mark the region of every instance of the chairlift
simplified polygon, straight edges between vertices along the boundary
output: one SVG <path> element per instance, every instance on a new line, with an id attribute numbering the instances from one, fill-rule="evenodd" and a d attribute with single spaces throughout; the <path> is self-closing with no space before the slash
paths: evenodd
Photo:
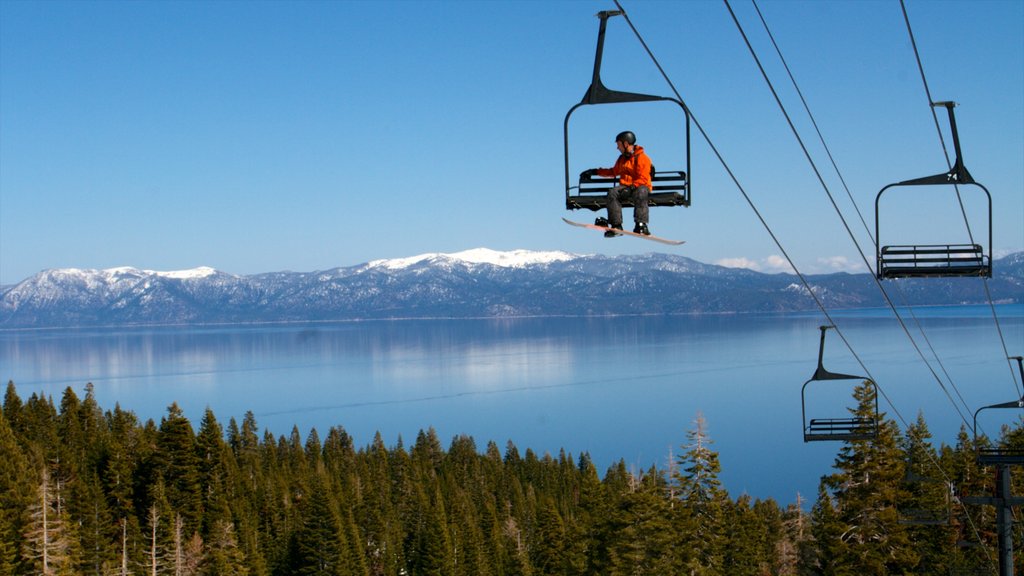
<path id="1" fill-rule="evenodd" d="M 871 379 L 865 377 L 831 372 L 825 369 L 822 363 L 826 331 L 835 326 L 820 326 L 821 333 L 817 368 L 811 378 L 804 383 L 801 394 L 804 442 L 819 441 L 848 441 L 873 439 L 877 436 L 878 424 L 878 400 L 877 387 Z M 806 402 L 807 386 L 813 382 L 830 381 L 833 380 L 857 380 L 867 382 L 875 389 L 874 400 L 874 414 L 870 417 L 830 418 L 813 418 L 808 420 L 806 412 Z"/>
<path id="2" fill-rule="evenodd" d="M 996 448 L 979 448 L 977 454 L 977 462 L 982 465 L 1024 465 L 1024 448 Z M 978 442 L 978 415 L 983 411 L 993 409 L 1013 409 L 1024 410 L 1024 397 L 1017 400 L 981 407 L 974 413 L 973 432 L 976 446 Z M 1017 361 L 1019 370 L 1024 381 L 1024 357 L 1016 356 L 1009 359 Z"/>
<path id="3" fill-rule="evenodd" d="M 625 14 L 620 10 L 610 11 L 602 11 L 597 14 L 600 20 L 596 53 L 591 84 L 581 102 L 573 106 L 565 116 L 564 126 L 565 178 L 566 210 L 587 209 L 594 211 L 604 209 L 607 204 L 607 192 L 617 184 L 617 179 L 581 174 L 576 185 L 571 184 L 569 153 L 569 123 L 571 115 L 580 107 L 588 105 L 651 102 L 671 102 L 679 106 L 682 111 L 684 120 L 682 128 L 685 140 L 685 156 L 682 169 L 658 171 L 652 167 L 652 188 L 648 201 L 649 207 L 666 206 L 690 206 L 690 136 L 691 114 L 681 99 L 612 90 L 603 85 L 600 74 L 607 20 L 612 17 Z M 623 207 L 633 207 L 632 201 L 623 201 Z"/>
<path id="4" fill-rule="evenodd" d="M 876 278 L 881 279 L 912 277 L 991 277 L 992 245 L 992 204 L 990 192 L 981 184 L 975 181 L 966 168 L 963 162 L 954 112 L 955 102 L 935 102 L 932 107 L 942 106 L 947 109 L 956 156 L 954 166 L 946 173 L 889 184 L 881 189 L 876 197 L 875 210 L 875 234 L 877 259 Z M 898 245 L 882 245 L 880 228 L 880 199 L 888 189 L 921 185 L 972 185 L 981 189 L 986 196 L 988 208 L 988 251 L 977 243 L 961 244 Z"/>

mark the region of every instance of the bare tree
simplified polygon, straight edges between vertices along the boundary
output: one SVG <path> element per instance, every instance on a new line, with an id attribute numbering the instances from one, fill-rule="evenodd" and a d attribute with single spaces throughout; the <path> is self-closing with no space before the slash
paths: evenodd
<path id="1" fill-rule="evenodd" d="M 203 542 L 198 533 L 194 533 L 190 539 L 186 540 L 184 533 L 184 521 L 179 513 L 175 517 L 175 523 L 173 541 L 173 576 L 196 576 L 199 572 L 199 568 L 204 555 Z"/>
<path id="2" fill-rule="evenodd" d="M 42 467 L 40 483 L 36 491 L 36 498 L 28 510 L 30 520 L 25 532 L 24 556 L 35 564 L 36 569 L 44 576 L 63 574 L 71 572 L 70 539 L 67 533 L 68 528 L 64 510 L 61 504 L 60 484 L 54 481 L 48 467 Z"/>
<path id="3" fill-rule="evenodd" d="M 119 576 L 130 576 L 131 572 L 129 571 L 128 564 L 127 530 L 127 519 L 121 518 L 122 538 L 121 565 L 116 574 Z"/>

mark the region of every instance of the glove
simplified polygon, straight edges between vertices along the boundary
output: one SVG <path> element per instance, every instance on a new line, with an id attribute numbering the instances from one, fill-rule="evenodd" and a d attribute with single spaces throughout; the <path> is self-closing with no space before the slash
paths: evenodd
<path id="1" fill-rule="evenodd" d="M 587 170 L 586 170 L 581 173 L 581 177 L 586 178 L 590 178 L 596 175 L 598 170 L 599 169 L 589 169 Z"/>

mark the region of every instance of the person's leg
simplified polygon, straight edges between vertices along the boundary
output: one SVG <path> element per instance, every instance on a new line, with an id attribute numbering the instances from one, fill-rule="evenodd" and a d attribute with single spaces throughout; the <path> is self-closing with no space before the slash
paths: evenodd
<path id="1" fill-rule="evenodd" d="M 624 192 L 629 192 L 626 186 L 616 186 L 609 189 L 607 196 L 607 202 L 608 220 L 611 227 L 622 228 L 622 209 L 620 197 Z"/>
<path id="2" fill-rule="evenodd" d="M 633 189 L 632 199 L 634 204 L 634 219 L 635 223 L 640 223 L 647 224 L 649 221 L 649 188 L 645 186 L 640 186 Z"/>
<path id="3" fill-rule="evenodd" d="M 649 235 L 650 233 L 648 225 L 649 217 L 649 188 L 645 186 L 640 186 L 635 188 L 633 193 L 634 213 L 634 219 L 635 223 L 634 232 Z"/>

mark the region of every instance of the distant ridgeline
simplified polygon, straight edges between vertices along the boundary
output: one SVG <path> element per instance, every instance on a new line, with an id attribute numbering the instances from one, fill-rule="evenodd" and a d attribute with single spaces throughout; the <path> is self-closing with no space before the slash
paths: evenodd
<path id="1" fill-rule="evenodd" d="M 453 254 L 432 254 L 309 273 L 286 272 L 239 276 L 205 268 L 179 272 L 157 272 L 126 268 L 102 270 L 57 269 L 44 271 L 18 284 L 4 288 L 0 300 L 0 328 L 20 328 L 121 325 L 277 322 L 396 318 L 452 318 L 520 316 L 782 312 L 814 309 L 815 305 L 800 280 L 793 274 L 768 274 L 701 263 L 684 257 L 662 254 L 611 257 L 574 255 L 563 252 L 496 252 L 482 249 Z M 978 278 L 896 280 L 909 305 L 952 305 L 988 303 L 986 285 Z M 806 276 L 812 288 L 827 307 L 835 309 L 886 306 L 871 274 L 834 274 Z M 1024 302 L 1024 252 L 996 260 L 988 289 L 995 303 Z"/>
<path id="2" fill-rule="evenodd" d="M 587 454 L 554 456 L 488 442 L 482 453 L 472 437 L 456 436 L 445 449 L 433 429 L 420 432 L 412 445 L 384 446 L 379 433 L 368 446 L 357 447 L 341 426 L 302 438 L 295 427 L 287 437 L 260 430 L 251 411 L 239 423 L 231 419 L 225 430 L 208 408 L 196 430 L 175 403 L 160 422 L 140 422 L 132 412 L 99 407 L 89 386 L 82 400 L 69 387 L 58 402 L 34 394 L 24 402 L 9 382 L 0 415 L 0 574 L 318 574 L 369 575 L 430 574 L 477 576 L 535 574 L 583 575 L 682 574 L 730 575 L 837 573 L 903 574 L 992 573 L 993 519 L 979 508 L 951 504 L 949 494 L 988 494 L 992 476 L 978 466 L 971 441 L 965 432 L 955 446 L 932 447 L 926 423 L 920 417 L 902 436 L 894 422 L 883 417 L 876 440 L 841 443 L 832 472 L 822 477 L 818 494 L 808 514 L 805 501 L 790 505 L 730 496 L 719 482 L 720 463 L 700 414 L 668 469 L 628 467 L 622 459 L 600 475 Z M 873 388 L 863 385 L 854 392 L 858 414 L 873 413 Z M 1019 427 L 998 440 L 1002 446 L 1024 447 L 1024 434 Z M 958 483 L 950 487 L 937 479 L 936 464 Z"/>

